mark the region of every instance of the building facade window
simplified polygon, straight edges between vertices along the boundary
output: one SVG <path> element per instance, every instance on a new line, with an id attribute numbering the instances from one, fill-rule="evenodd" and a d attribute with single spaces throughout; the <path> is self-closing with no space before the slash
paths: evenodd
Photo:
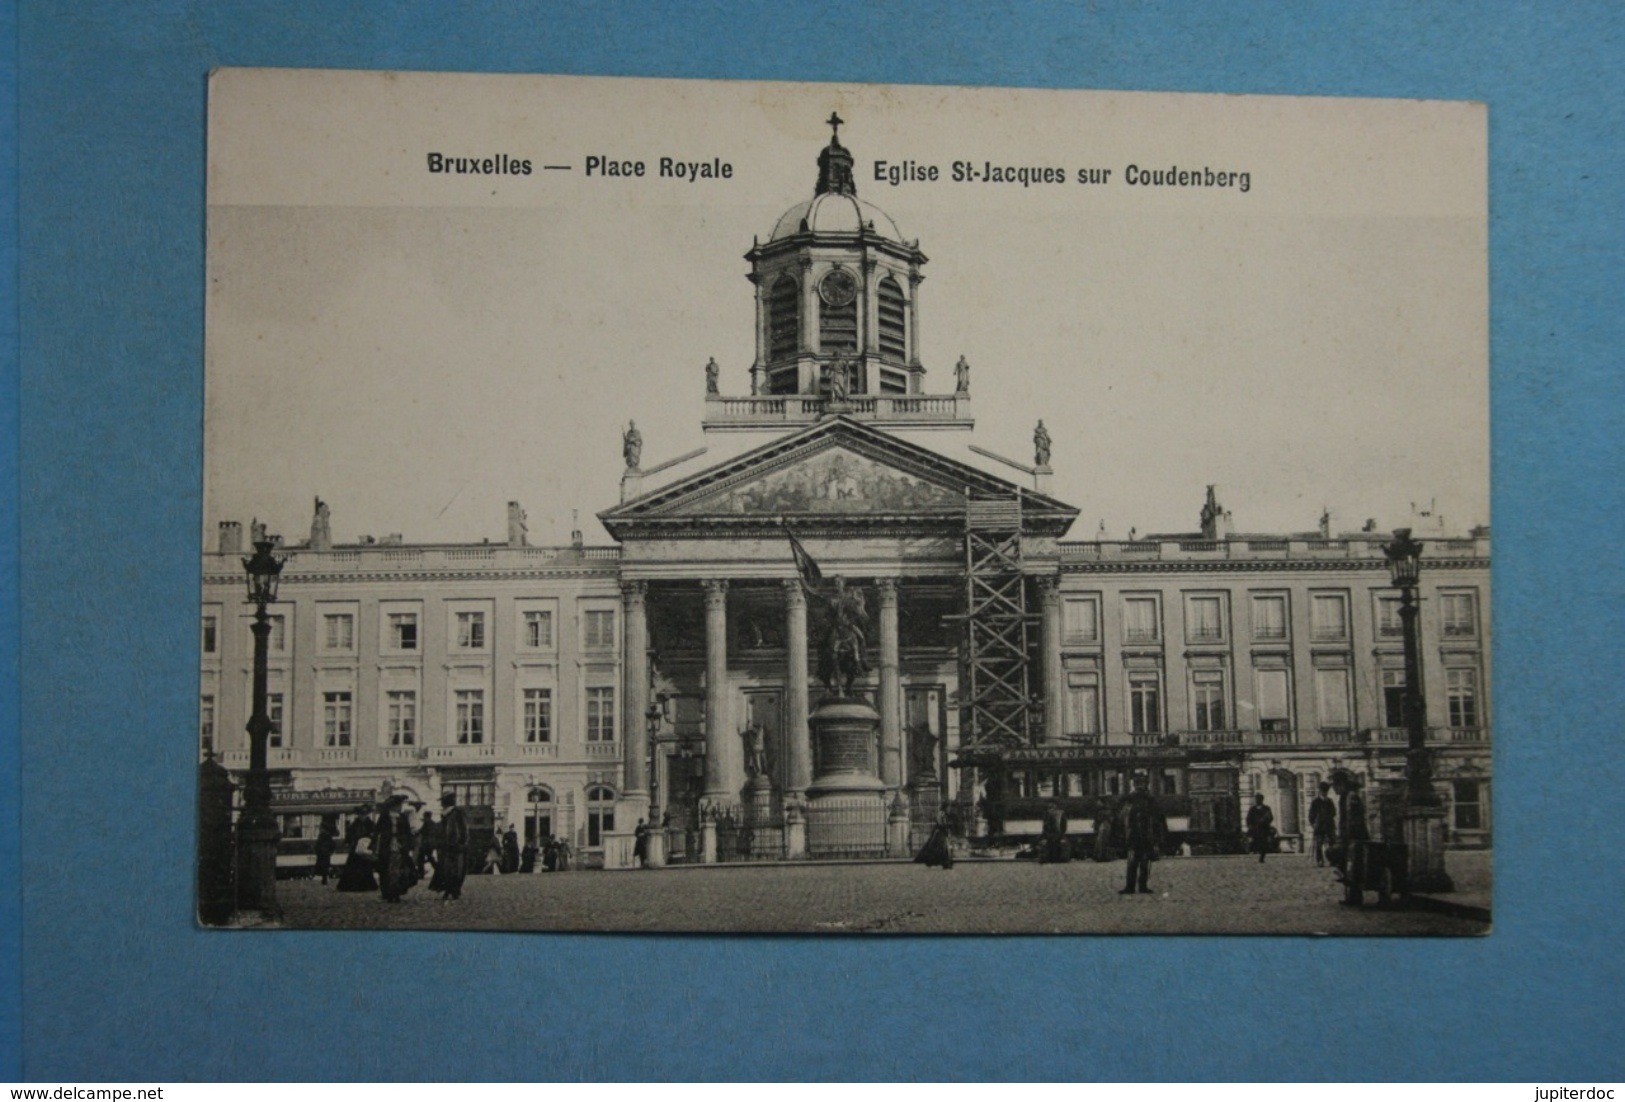
<path id="1" fill-rule="evenodd" d="M 522 703 L 523 741 L 527 743 L 547 743 L 552 741 L 552 694 L 549 688 L 528 688 L 523 690 Z"/>
<path id="2" fill-rule="evenodd" d="M 485 627 L 486 629 L 485 615 L 483 611 L 458 611 L 456 615 L 456 628 L 457 648 L 465 650 L 484 650 L 486 643 Z"/>
<path id="3" fill-rule="evenodd" d="M 1287 597 L 1283 594 L 1255 595 L 1252 599 L 1252 621 L 1254 638 L 1260 640 L 1287 640 L 1288 633 Z"/>
<path id="4" fill-rule="evenodd" d="M 1260 730 L 1269 733 L 1283 733 L 1291 730 L 1291 710 L 1290 675 L 1286 669 L 1257 669 L 1255 673 Z"/>
<path id="5" fill-rule="evenodd" d="M 1321 730 L 1350 730 L 1353 725 L 1350 701 L 1350 683 L 1349 670 L 1342 668 L 1324 668 L 1315 670 L 1315 682 Z"/>
<path id="6" fill-rule="evenodd" d="M 1074 671 L 1068 674 L 1064 714 L 1065 733 L 1074 736 L 1097 736 L 1101 730 L 1100 715 L 1098 674 Z"/>
<path id="7" fill-rule="evenodd" d="M 324 745 L 332 749 L 352 746 L 352 731 L 353 709 L 352 694 L 348 691 L 332 691 L 323 693 L 323 717 Z"/>
<path id="8" fill-rule="evenodd" d="M 1150 596 L 1143 597 L 1128 597 L 1124 599 L 1124 637 L 1126 642 L 1137 643 L 1157 642 L 1160 637 L 1158 607 L 1157 598 Z"/>
<path id="9" fill-rule="evenodd" d="M 615 690 L 611 687 L 594 687 L 586 689 L 586 741 L 591 742 L 615 742 Z"/>
<path id="10" fill-rule="evenodd" d="M 553 622 L 551 612 L 546 610 L 525 610 L 522 619 L 522 646 L 531 649 L 550 649 L 553 645 Z"/>
<path id="11" fill-rule="evenodd" d="M 328 613 L 323 615 L 324 639 L 324 648 L 329 651 L 338 651 L 349 652 L 354 650 L 354 640 L 355 618 L 352 613 Z"/>
<path id="12" fill-rule="evenodd" d="M 1442 633 L 1445 638 L 1471 638 L 1477 636 L 1477 623 L 1475 594 L 1468 592 L 1447 592 L 1439 594 Z"/>
<path id="13" fill-rule="evenodd" d="M 1458 668 L 1447 670 L 1447 705 L 1450 728 L 1475 728 L 1479 726 L 1478 689 L 1477 670 Z"/>
<path id="14" fill-rule="evenodd" d="M 416 745 L 417 717 L 417 693 L 411 689 L 386 692 L 386 735 L 387 745 L 395 747 L 408 747 Z"/>
<path id="15" fill-rule="evenodd" d="M 213 614 L 202 616 L 201 627 L 201 652 L 206 655 L 216 654 L 218 645 L 218 617 Z"/>
<path id="16" fill-rule="evenodd" d="M 1223 673 L 1219 671 L 1197 671 L 1192 673 L 1192 697 L 1194 726 L 1197 731 L 1210 732 L 1226 730 L 1228 715 L 1225 698 Z"/>
<path id="17" fill-rule="evenodd" d="M 388 644 L 391 649 L 405 651 L 418 650 L 418 615 L 413 612 L 391 613 L 388 617 Z"/>
<path id="18" fill-rule="evenodd" d="M 1475 831 L 1484 829 L 1481 784 L 1473 780 L 1454 780 L 1452 784 L 1452 812 L 1454 829 L 1458 830 Z"/>
<path id="19" fill-rule="evenodd" d="M 476 745 L 484 743 L 485 721 L 483 689 L 464 689 L 454 691 L 455 715 L 455 735 L 458 745 Z"/>
<path id="20" fill-rule="evenodd" d="M 1401 602 L 1400 597 L 1383 595 L 1377 597 L 1377 634 L 1379 639 L 1403 639 L 1403 622 L 1400 614 Z"/>
<path id="21" fill-rule="evenodd" d="M 199 731 L 200 749 L 212 752 L 214 748 L 215 738 L 215 698 L 211 693 L 200 696 L 200 708 Z"/>
<path id="22" fill-rule="evenodd" d="M 1136 673 L 1129 676 L 1130 711 L 1130 729 L 1133 734 L 1149 734 L 1162 732 L 1160 697 L 1160 680 L 1157 674 Z"/>
<path id="23" fill-rule="evenodd" d="M 1407 725 L 1405 700 L 1406 692 L 1406 678 L 1405 671 L 1401 669 L 1383 669 L 1382 674 L 1382 682 L 1384 726 L 1390 728 L 1403 728 Z"/>
<path id="24" fill-rule="evenodd" d="M 1065 643 L 1077 645 L 1091 645 L 1099 642 L 1098 612 L 1099 600 L 1094 597 L 1065 597 L 1063 604 L 1063 639 Z"/>
<path id="25" fill-rule="evenodd" d="M 1313 639 L 1317 641 L 1345 641 L 1348 637 L 1347 597 L 1342 593 L 1330 594 L 1313 594 L 1311 604 L 1311 628 Z"/>
<path id="26" fill-rule="evenodd" d="M 268 650 L 273 653 L 281 653 L 286 651 L 286 617 L 282 614 L 268 614 L 267 619 L 271 630 L 268 639 Z"/>
<path id="27" fill-rule="evenodd" d="M 1192 595 L 1186 597 L 1185 606 L 1187 641 L 1194 643 L 1209 643 L 1222 642 L 1225 638 L 1222 597 L 1216 595 Z"/>
<path id="28" fill-rule="evenodd" d="M 590 650 L 601 650 L 612 649 L 615 644 L 615 613 L 610 610 L 589 610 L 584 613 L 583 622 L 583 646 Z"/>
<path id="29" fill-rule="evenodd" d="M 267 741 L 268 748 L 282 748 L 284 744 L 283 717 L 284 705 L 284 695 L 280 692 L 267 692 L 266 714 L 270 724 Z"/>
<path id="30" fill-rule="evenodd" d="M 605 835 L 615 830 L 614 806 L 615 797 L 612 790 L 604 786 L 591 786 L 586 790 L 587 806 L 587 845 L 593 848 L 602 847 Z"/>

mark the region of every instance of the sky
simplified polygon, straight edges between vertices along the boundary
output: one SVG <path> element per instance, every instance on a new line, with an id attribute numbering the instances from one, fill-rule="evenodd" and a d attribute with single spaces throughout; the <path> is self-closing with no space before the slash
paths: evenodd
<path id="1" fill-rule="evenodd" d="M 1489 520 L 1484 114 L 1477 105 L 1397 101 L 452 75 L 223 70 L 211 84 L 204 540 L 221 520 L 260 518 L 295 542 L 306 535 L 314 495 L 331 504 L 335 541 L 399 532 L 410 542 L 503 540 L 507 500 L 527 508 L 533 544 L 565 542 L 576 510 L 588 542 L 608 542 L 593 515 L 618 502 L 622 428 L 635 418 L 644 436 L 644 467 L 708 446 L 668 476 L 688 475 L 762 439 L 700 432 L 705 361 L 717 358 L 723 393 L 747 394 L 756 323 L 745 253 L 787 208 L 811 196 L 830 110 L 839 111 L 862 198 L 884 209 L 929 257 L 918 308 L 928 392 L 948 392 L 959 355 L 971 362 L 976 433 L 914 433 L 910 438 L 1019 479 L 963 450 L 967 442 L 1026 462 L 1038 417 L 1055 439 L 1051 493 L 1081 510 L 1070 538 L 1194 529 L 1206 483 L 1216 483 L 1239 531 L 1312 531 L 1325 507 L 1340 528 L 1410 524 L 1413 501 L 1458 531 Z M 1126 166 L 1248 171 L 1249 190 L 1127 186 Z M 953 162 L 1064 169 L 1065 185 L 951 180 Z M 530 176 L 430 174 L 427 153 L 532 160 Z M 692 182 L 658 176 L 660 158 L 730 164 L 730 178 Z M 938 180 L 893 185 L 873 179 L 876 160 L 938 166 Z M 587 157 L 645 162 L 644 177 L 586 176 Z M 1083 166 L 1113 169 L 1107 185 L 1074 183 Z"/>

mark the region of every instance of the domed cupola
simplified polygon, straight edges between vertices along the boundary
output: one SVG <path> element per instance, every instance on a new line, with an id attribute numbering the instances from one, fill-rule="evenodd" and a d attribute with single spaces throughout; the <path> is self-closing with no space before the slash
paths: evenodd
<path id="1" fill-rule="evenodd" d="M 757 299 L 757 352 L 752 368 L 753 392 L 774 395 L 828 395 L 838 390 L 850 395 L 917 394 L 922 391 L 915 304 L 926 258 L 915 241 L 906 241 L 893 218 L 857 196 L 853 155 L 837 138 L 842 119 L 831 114 L 832 138 L 818 156 L 818 174 L 813 197 L 790 208 L 777 220 L 767 242 L 758 241 L 747 255 Z"/>

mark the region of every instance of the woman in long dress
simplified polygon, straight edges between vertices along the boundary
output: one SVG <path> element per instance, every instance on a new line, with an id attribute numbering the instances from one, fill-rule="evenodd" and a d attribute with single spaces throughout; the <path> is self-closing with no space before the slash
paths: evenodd
<path id="1" fill-rule="evenodd" d="M 945 869 L 952 869 L 954 862 L 951 840 L 946 813 L 939 809 L 930 835 L 915 858 L 915 862 L 929 866 L 939 866 Z"/>
<path id="2" fill-rule="evenodd" d="M 351 819 L 345 829 L 346 855 L 345 864 L 337 884 L 337 890 L 345 892 L 368 892 L 377 890 L 378 886 L 374 873 L 373 838 L 375 823 L 372 817 L 370 805 L 363 805 Z"/>

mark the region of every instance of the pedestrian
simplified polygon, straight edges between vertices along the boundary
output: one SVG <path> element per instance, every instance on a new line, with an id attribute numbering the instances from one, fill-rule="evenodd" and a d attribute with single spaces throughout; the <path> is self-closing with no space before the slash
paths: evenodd
<path id="1" fill-rule="evenodd" d="M 533 841 L 527 841 L 521 851 L 521 857 L 520 872 L 527 874 L 534 873 L 536 869 L 538 850 Z"/>
<path id="2" fill-rule="evenodd" d="M 432 812 L 426 810 L 422 815 L 422 825 L 417 837 L 416 863 L 421 875 L 425 869 L 433 881 L 433 873 L 437 871 L 436 856 L 440 826 L 436 821 Z"/>
<path id="3" fill-rule="evenodd" d="M 487 874 L 498 875 L 502 874 L 502 851 L 501 834 L 499 829 L 493 828 L 490 840 L 485 852 L 485 857 L 481 872 Z"/>
<path id="4" fill-rule="evenodd" d="M 1246 827 L 1250 840 L 1250 851 L 1258 853 L 1259 863 L 1264 863 L 1266 855 L 1274 843 L 1273 811 L 1266 805 L 1263 794 L 1255 794 L 1254 805 L 1247 812 Z"/>
<path id="5" fill-rule="evenodd" d="M 636 866 L 641 868 L 647 867 L 648 857 L 648 850 L 649 828 L 646 821 L 640 817 L 634 831 L 634 841 L 633 856 Z"/>
<path id="6" fill-rule="evenodd" d="M 435 863 L 435 875 L 429 888 L 440 892 L 445 903 L 459 899 L 466 874 L 466 849 L 469 837 L 466 819 L 461 809 L 456 806 L 456 795 L 450 791 L 441 796 L 442 815 L 437 835 L 437 857 Z"/>
<path id="7" fill-rule="evenodd" d="M 1058 802 L 1052 799 L 1047 804 L 1042 824 L 1042 837 L 1043 841 L 1042 860 L 1049 863 L 1060 863 L 1070 859 L 1070 855 L 1067 851 L 1067 842 L 1068 818 Z"/>
<path id="8" fill-rule="evenodd" d="M 378 885 L 374 873 L 373 835 L 375 826 L 371 804 L 364 804 L 356 809 L 345 829 L 346 855 L 345 865 L 338 879 L 337 890 L 344 892 L 369 892 L 377 889 Z"/>
<path id="9" fill-rule="evenodd" d="M 1118 815 L 1118 809 L 1110 797 L 1102 796 L 1096 806 L 1094 824 L 1093 858 L 1096 862 L 1106 862 L 1117 859 L 1118 840 L 1114 828 L 1114 822 Z"/>
<path id="10" fill-rule="evenodd" d="M 1337 874 L 1344 884 L 1344 905 L 1361 906 L 1367 871 L 1369 833 L 1364 802 L 1358 778 L 1346 770 L 1338 770 L 1332 774 L 1332 786 L 1338 797 L 1338 841 L 1336 858 Z"/>
<path id="11" fill-rule="evenodd" d="M 1142 773 L 1134 775 L 1131 793 L 1124 798 L 1120 813 L 1122 833 L 1128 856 L 1125 887 L 1118 894 L 1151 893 L 1148 883 L 1150 863 L 1157 859 L 1166 836 L 1166 820 L 1149 791 L 1147 775 Z"/>
<path id="12" fill-rule="evenodd" d="M 326 885 L 331 874 L 331 860 L 337 846 L 337 813 L 330 812 L 322 816 L 315 845 L 315 871 L 322 885 Z"/>
<path id="13" fill-rule="evenodd" d="M 519 872 L 521 860 L 520 848 L 516 828 L 511 823 L 503 837 L 502 848 L 502 872 L 506 874 L 513 874 Z"/>
<path id="14" fill-rule="evenodd" d="M 939 808 L 931 833 L 913 860 L 929 867 L 938 866 L 946 870 L 953 868 L 954 862 L 947 812 Z"/>
<path id="15" fill-rule="evenodd" d="M 1335 837 L 1337 817 L 1336 806 L 1328 794 L 1332 786 L 1326 781 L 1319 784 L 1319 795 L 1309 804 L 1308 819 L 1313 833 L 1313 849 L 1316 867 L 1323 867 L 1326 862 L 1326 852 L 1331 846 Z"/>
<path id="16" fill-rule="evenodd" d="M 554 835 L 549 834 L 543 843 L 543 870 L 550 873 L 558 870 L 558 841 Z"/>
<path id="17" fill-rule="evenodd" d="M 380 894 L 384 901 L 394 903 L 402 901 L 405 893 L 419 878 L 414 867 L 415 853 L 415 840 L 412 836 L 409 818 L 404 808 L 406 798 L 404 794 L 395 794 L 387 800 L 378 817 L 373 850 Z"/>

